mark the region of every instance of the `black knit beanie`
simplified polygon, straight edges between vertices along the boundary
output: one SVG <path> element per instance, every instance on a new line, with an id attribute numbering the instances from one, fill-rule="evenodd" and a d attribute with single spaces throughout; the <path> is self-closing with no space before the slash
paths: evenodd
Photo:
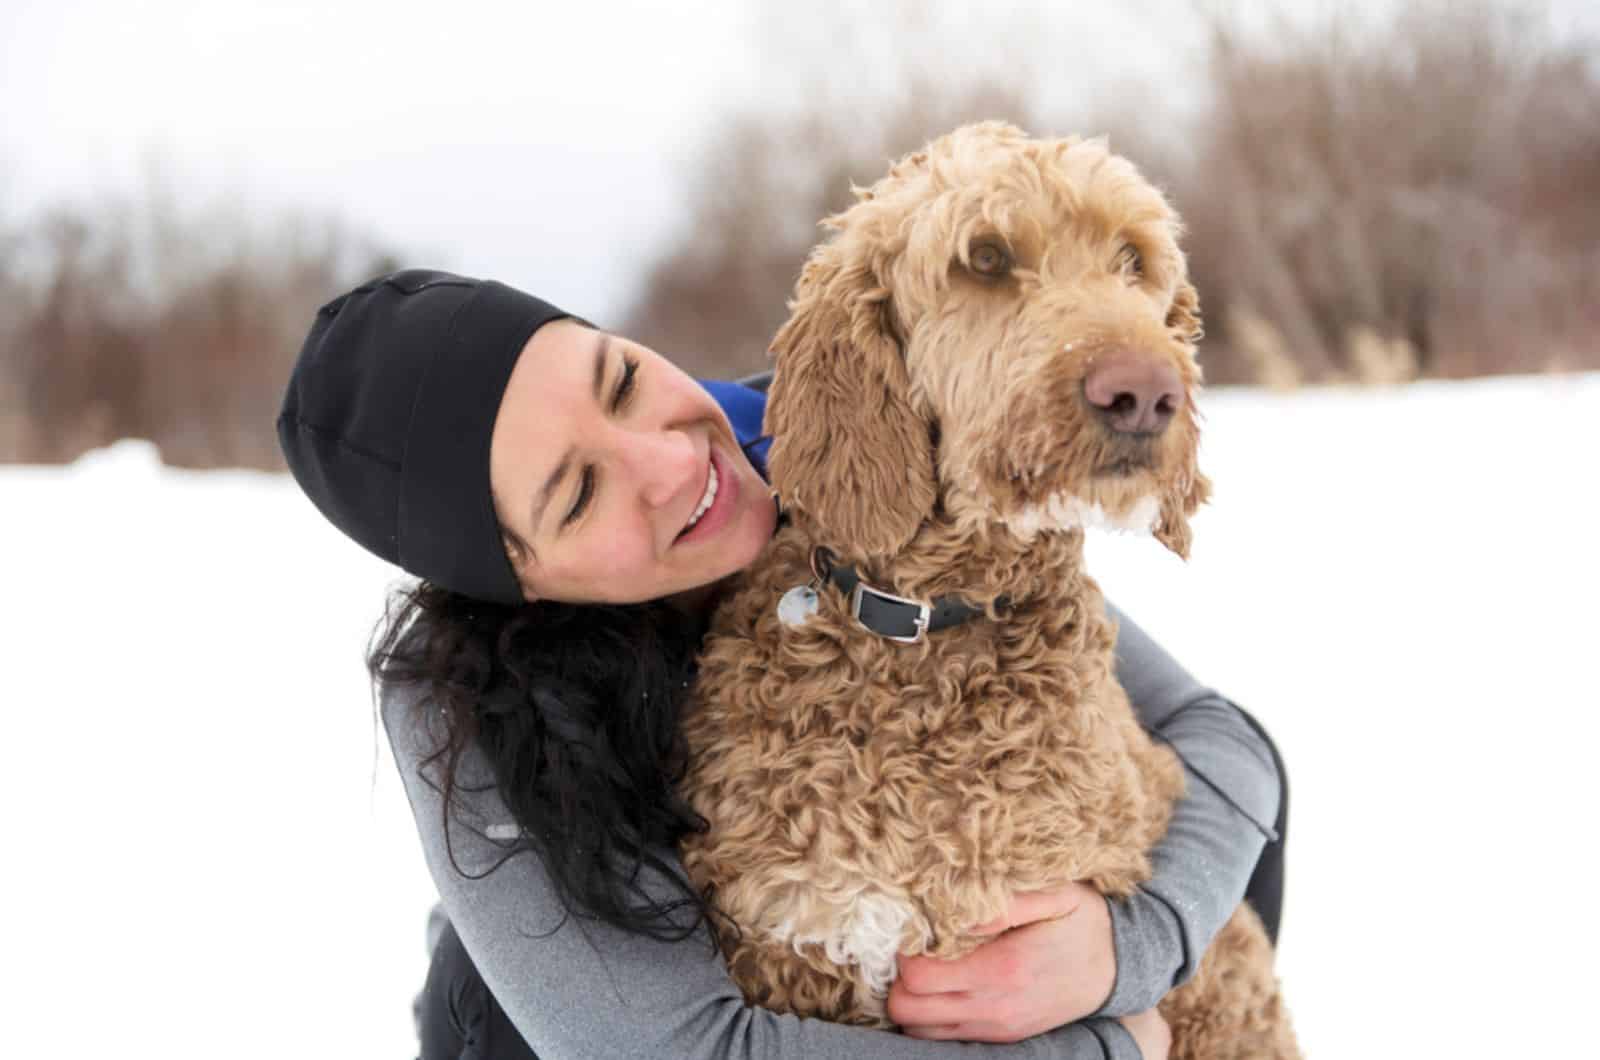
<path id="1" fill-rule="evenodd" d="M 502 542 L 490 492 L 490 443 L 498 406 L 520 351 L 539 326 L 570 314 L 504 285 L 435 271 L 407 270 L 365 283 L 319 309 L 295 366 L 277 425 L 282 450 L 298 483 L 326 517 L 367 550 L 432 583 L 481 600 L 518 605 L 524 598 Z"/>

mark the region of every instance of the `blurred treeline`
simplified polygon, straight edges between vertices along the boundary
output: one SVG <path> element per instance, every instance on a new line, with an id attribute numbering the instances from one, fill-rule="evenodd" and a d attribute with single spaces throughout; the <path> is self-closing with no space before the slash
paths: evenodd
<path id="1" fill-rule="evenodd" d="M 756 34 L 788 98 L 729 113 L 696 156 L 678 237 L 660 253 L 621 328 L 702 375 L 733 376 L 761 368 L 804 254 L 819 237 L 816 220 L 850 203 L 850 184 L 870 185 L 893 159 L 964 121 L 1006 117 L 1037 135 L 1103 134 L 1169 192 L 1188 224 L 1187 247 L 1208 323 L 1201 355 L 1209 383 L 1393 382 L 1412 378 L 1600 368 L 1600 52 L 1593 41 L 1556 38 L 1535 13 L 1484 2 L 1406 4 L 1376 23 L 1337 19 L 1244 24 L 1225 7 L 1200 8 L 1201 35 L 1173 49 L 1164 78 L 1119 73 L 1114 41 L 1099 50 L 1098 93 L 1056 88 L 1058 68 L 1097 50 L 1095 39 L 1078 39 L 1076 52 L 1052 46 L 1049 11 L 988 28 L 987 50 L 923 14 L 929 6 L 902 0 L 862 6 L 823 3 L 757 21 Z M 253 219 L 236 210 L 194 215 L 157 192 L 135 203 L 64 209 L 22 223 L 0 218 L 0 460 L 60 461 L 124 435 L 154 439 L 167 462 L 191 466 L 281 467 L 272 425 L 283 383 L 315 306 L 351 283 L 395 266 L 393 253 L 334 225 L 302 218 Z"/>
<path id="2" fill-rule="evenodd" d="M 190 467 L 282 468 L 273 422 L 291 364 L 317 307 L 346 286 L 396 267 L 393 257 L 328 220 L 296 215 L 254 216 L 237 206 L 184 207 L 153 178 L 149 190 L 137 199 L 56 208 L 19 225 L 0 220 L 0 461 L 43 463 L 70 461 L 86 451 L 125 437 L 150 439 L 168 464 Z"/>

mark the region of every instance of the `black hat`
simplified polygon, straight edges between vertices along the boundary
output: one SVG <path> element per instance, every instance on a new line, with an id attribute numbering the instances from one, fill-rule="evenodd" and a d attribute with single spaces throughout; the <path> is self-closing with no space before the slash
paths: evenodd
<path id="1" fill-rule="evenodd" d="M 321 512 L 346 534 L 373 553 L 432 583 L 475 598 L 509 604 L 522 603 L 523 595 L 504 547 L 490 492 L 490 440 L 500 401 L 519 354 L 539 326 L 570 315 L 536 298 L 500 284 L 435 271 L 407 270 L 367 282 L 320 308 L 292 373 L 277 426 L 282 450 L 296 479 Z"/>

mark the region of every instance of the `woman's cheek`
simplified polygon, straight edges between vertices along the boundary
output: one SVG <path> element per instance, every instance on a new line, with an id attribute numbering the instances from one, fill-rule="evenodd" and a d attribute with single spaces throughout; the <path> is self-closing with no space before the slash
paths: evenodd
<path id="1" fill-rule="evenodd" d="M 642 578 L 646 579 L 656 565 L 654 551 L 649 542 L 641 537 L 632 537 L 625 543 L 620 544 L 611 554 L 601 557 L 602 570 L 614 572 L 625 577 L 631 582 L 636 582 Z"/>

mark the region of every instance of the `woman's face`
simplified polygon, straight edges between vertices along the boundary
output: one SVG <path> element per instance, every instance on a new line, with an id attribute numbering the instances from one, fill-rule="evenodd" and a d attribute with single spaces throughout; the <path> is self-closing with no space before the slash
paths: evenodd
<path id="1" fill-rule="evenodd" d="M 701 386 L 666 359 L 636 343 L 563 319 L 536 330 L 516 362 L 498 411 L 491 440 L 491 486 L 507 549 L 527 597 L 576 602 L 630 603 L 671 596 L 711 584 L 749 564 L 772 537 L 776 515 L 771 492 L 744 454 L 722 409 Z"/>

